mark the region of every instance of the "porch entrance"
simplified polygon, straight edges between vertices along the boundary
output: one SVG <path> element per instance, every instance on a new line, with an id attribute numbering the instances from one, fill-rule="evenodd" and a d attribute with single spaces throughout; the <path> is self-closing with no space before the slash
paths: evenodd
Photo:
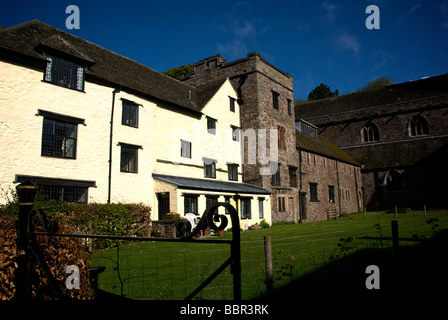
<path id="1" fill-rule="evenodd" d="M 170 199 L 169 192 L 166 192 L 162 193 L 157 193 L 158 205 L 158 220 L 164 220 L 164 217 L 166 213 L 170 212 Z"/>

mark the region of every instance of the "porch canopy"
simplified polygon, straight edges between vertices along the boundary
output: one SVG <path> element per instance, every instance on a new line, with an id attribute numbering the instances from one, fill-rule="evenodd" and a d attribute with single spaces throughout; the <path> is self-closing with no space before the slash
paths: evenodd
<path id="1" fill-rule="evenodd" d="M 270 195 L 270 192 L 262 188 L 246 184 L 233 182 L 222 181 L 191 178 L 157 174 L 152 174 L 153 178 L 162 181 L 176 185 L 180 189 L 198 190 L 202 190 L 220 192 L 227 192 L 245 194 L 259 194 Z"/>

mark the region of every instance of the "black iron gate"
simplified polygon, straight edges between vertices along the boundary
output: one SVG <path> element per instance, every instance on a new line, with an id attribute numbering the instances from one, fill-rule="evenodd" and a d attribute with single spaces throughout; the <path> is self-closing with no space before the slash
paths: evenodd
<path id="1" fill-rule="evenodd" d="M 192 299 L 215 278 L 229 266 L 233 279 L 233 294 L 234 300 L 241 300 L 241 257 L 239 220 L 238 215 L 234 207 L 227 203 L 219 202 L 208 206 L 197 225 L 191 233 L 187 233 L 179 238 L 156 238 L 129 236 L 120 236 L 58 233 L 57 223 L 48 219 L 44 211 L 33 206 L 33 202 L 39 188 L 27 180 L 16 187 L 19 200 L 19 217 L 17 223 L 17 250 L 26 252 L 18 261 L 18 266 L 16 274 L 16 299 L 21 300 L 31 299 L 31 283 L 30 276 L 32 265 L 37 264 L 46 276 L 58 299 L 65 299 L 58 282 L 52 273 L 43 256 L 36 236 L 83 238 L 140 241 L 182 242 L 191 244 L 204 243 L 226 244 L 230 246 L 230 257 L 184 299 L 188 300 Z M 214 230 L 224 230 L 229 222 L 226 215 L 219 214 L 217 209 L 221 206 L 225 207 L 226 214 L 230 215 L 232 226 L 232 239 L 196 239 L 196 236 L 209 227 Z M 38 226 L 43 227 L 44 232 L 34 230 Z"/>

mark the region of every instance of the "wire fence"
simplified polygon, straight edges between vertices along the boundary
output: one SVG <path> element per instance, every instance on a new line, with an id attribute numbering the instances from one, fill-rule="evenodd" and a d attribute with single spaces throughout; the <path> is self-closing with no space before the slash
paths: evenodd
<path id="1" fill-rule="evenodd" d="M 226 245 L 187 243 L 146 242 L 137 244 L 129 243 L 122 243 L 116 247 L 96 252 L 90 259 L 94 266 L 103 266 L 107 268 L 99 276 L 99 289 L 121 296 L 132 299 L 145 300 L 179 300 L 185 298 L 225 261 L 230 257 L 230 246 Z M 222 273 L 197 295 L 195 299 L 233 299 L 233 280 L 228 267 Z"/>
<path id="2" fill-rule="evenodd" d="M 99 279 L 99 289 L 132 299 L 156 300 L 160 299 L 173 300 L 183 299 L 228 258 L 230 254 L 229 246 L 210 244 L 198 244 L 193 246 L 183 243 L 148 242 L 135 244 L 123 243 L 117 247 L 96 252 L 90 258 L 94 265 L 107 267 Z M 393 246 L 391 226 L 389 217 L 386 222 L 378 223 L 372 218 L 369 225 L 352 223 L 349 228 L 338 230 L 331 229 L 325 232 L 310 232 L 306 234 L 299 234 L 300 226 L 296 225 L 297 235 L 289 232 L 286 236 L 272 231 L 272 259 L 274 288 L 281 288 L 326 267 L 330 264 L 365 250 L 378 249 L 388 250 Z M 266 267 L 265 244 L 262 231 L 254 234 L 258 237 L 244 237 L 241 243 L 242 299 L 253 299 L 266 296 Z M 423 217 L 417 221 L 400 220 L 399 232 L 400 246 L 412 246 L 432 237 L 439 227 L 435 218 L 433 222 Z M 232 279 L 229 267 L 214 280 L 199 295 L 195 299 L 220 300 L 232 299 Z M 338 269 L 351 268 L 350 272 L 356 272 L 362 276 L 364 280 L 357 279 L 358 284 L 364 286 L 366 264 L 363 270 L 356 270 L 351 259 L 345 267 L 339 264 Z"/>

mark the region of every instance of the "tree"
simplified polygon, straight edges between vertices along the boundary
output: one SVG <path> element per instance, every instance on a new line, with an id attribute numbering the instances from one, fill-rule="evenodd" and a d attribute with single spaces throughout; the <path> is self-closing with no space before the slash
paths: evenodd
<path id="1" fill-rule="evenodd" d="M 390 85 L 396 83 L 396 81 L 388 76 L 383 76 L 385 77 L 380 77 L 376 79 L 369 82 L 368 83 L 365 87 L 359 88 L 358 87 L 357 91 L 361 91 L 375 89 Z"/>
<path id="2" fill-rule="evenodd" d="M 330 87 L 322 83 L 310 92 L 308 97 L 308 101 L 313 101 L 317 100 L 331 97 L 338 96 L 339 93 L 337 89 L 333 92 L 334 91 L 331 91 Z"/>
<path id="3" fill-rule="evenodd" d="M 164 74 L 174 78 L 177 78 L 182 76 L 186 76 L 190 75 L 193 71 L 193 65 L 191 64 L 187 64 L 189 65 L 182 65 L 178 67 L 173 68 L 162 73 Z"/>
<path id="4" fill-rule="evenodd" d="M 307 102 L 307 100 L 303 98 L 297 98 L 295 101 L 296 106 L 298 104 L 302 104 Z"/>

